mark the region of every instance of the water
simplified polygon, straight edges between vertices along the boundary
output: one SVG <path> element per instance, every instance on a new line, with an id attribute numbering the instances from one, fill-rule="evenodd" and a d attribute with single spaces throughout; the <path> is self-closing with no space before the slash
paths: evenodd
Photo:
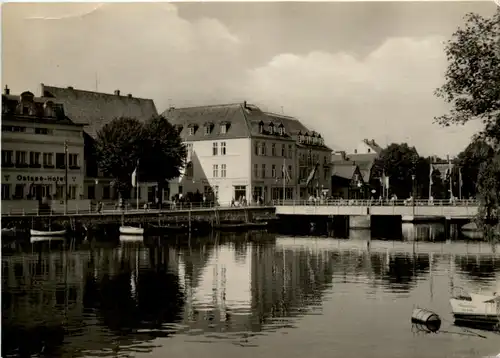
<path id="1" fill-rule="evenodd" d="M 482 357 L 500 354 L 500 336 L 495 333 L 480 331 L 487 339 L 472 335 L 453 325 L 448 302 L 451 286 L 459 286 L 472 290 L 496 290 L 500 280 L 500 256 L 487 244 L 372 240 L 368 252 L 365 233 L 359 231 L 350 239 L 280 237 L 267 233 L 225 234 L 188 240 L 181 237 L 168 239 L 148 238 L 144 242 L 94 241 L 71 246 L 60 243 L 31 244 L 4 246 L 2 261 L 2 356 L 93 357 L 220 357 L 233 355 L 239 357 L 384 357 Z M 414 305 L 429 308 L 441 315 L 443 322 L 440 334 L 419 333 L 409 322 Z"/>

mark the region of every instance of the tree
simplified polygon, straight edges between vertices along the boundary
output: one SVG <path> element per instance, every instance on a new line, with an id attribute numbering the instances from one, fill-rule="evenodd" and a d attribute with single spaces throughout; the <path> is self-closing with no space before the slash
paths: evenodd
<path id="1" fill-rule="evenodd" d="M 95 152 L 99 168 L 103 171 L 104 174 L 113 178 L 115 186 L 122 198 L 128 198 L 131 190 L 131 176 L 136 167 L 138 159 L 143 155 L 145 132 L 142 123 L 133 118 L 121 117 L 113 120 L 105 125 L 102 129 L 97 132 L 97 137 L 95 143 Z"/>
<path id="2" fill-rule="evenodd" d="M 436 118 L 437 122 L 445 126 L 452 124 L 462 124 L 475 119 L 481 120 L 485 128 L 480 132 L 480 136 L 497 147 L 500 142 L 500 7 L 491 18 L 485 18 L 477 14 L 471 13 L 465 16 L 465 27 L 458 29 L 446 45 L 445 50 L 449 62 L 445 75 L 445 84 L 434 93 L 452 105 L 450 113 Z"/>
<path id="3" fill-rule="evenodd" d="M 492 240 L 498 240 L 500 237 L 500 224 L 499 226 L 500 213 L 500 155 L 498 154 L 481 165 L 478 180 L 479 197 L 481 201 L 481 204 L 477 220 L 488 238 Z"/>
<path id="4" fill-rule="evenodd" d="M 143 152 L 140 163 L 140 174 L 146 181 L 154 181 L 158 184 L 156 196 L 161 207 L 163 189 L 168 180 L 179 177 L 185 164 L 187 155 L 186 148 L 183 143 L 176 128 L 163 116 L 155 116 L 148 121 L 145 125 L 145 138 Z"/>
<path id="5" fill-rule="evenodd" d="M 407 143 L 399 144 L 394 143 L 383 149 L 379 156 L 375 161 L 372 169 L 374 177 L 382 177 L 384 174 L 389 177 L 390 185 L 390 191 L 398 196 L 398 198 L 405 198 L 412 195 L 413 182 L 412 175 L 417 175 L 417 167 L 419 166 L 420 158 L 417 151 L 414 147 L 409 147 Z M 423 178 L 416 177 L 417 182 Z"/>
<path id="6" fill-rule="evenodd" d="M 468 197 L 472 196 L 475 197 L 477 193 L 477 189 L 478 175 L 482 164 L 487 162 L 493 157 L 494 153 L 493 149 L 490 145 L 480 138 L 475 138 L 457 157 L 457 165 L 461 168 L 462 186 L 462 197 Z"/>

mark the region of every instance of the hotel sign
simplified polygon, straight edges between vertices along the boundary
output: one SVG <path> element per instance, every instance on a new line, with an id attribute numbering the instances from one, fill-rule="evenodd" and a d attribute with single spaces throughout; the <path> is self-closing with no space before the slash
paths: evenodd
<path id="1" fill-rule="evenodd" d="M 64 182 L 65 180 L 64 176 L 44 175 L 37 176 L 31 175 L 12 175 L 16 180 L 18 182 L 28 182 L 32 183 L 34 182 L 51 183 Z M 4 175 L 3 178 L 6 183 L 10 180 L 11 175 Z M 76 180 L 76 177 L 72 177 L 73 182 L 77 181 Z"/>

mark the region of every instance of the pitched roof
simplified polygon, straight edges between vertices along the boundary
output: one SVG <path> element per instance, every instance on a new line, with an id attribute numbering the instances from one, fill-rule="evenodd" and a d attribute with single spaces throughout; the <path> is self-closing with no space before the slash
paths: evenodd
<path id="1" fill-rule="evenodd" d="M 241 104 L 226 104 L 222 105 L 218 105 L 168 109 L 162 113 L 172 124 L 180 129 L 180 135 L 183 140 L 205 140 L 225 138 L 227 139 L 244 138 L 250 136 L 250 129 L 245 118 L 243 107 Z M 227 124 L 227 131 L 225 134 L 221 133 L 221 124 Z M 193 135 L 189 135 L 189 127 L 194 125 L 195 131 Z M 205 133 L 205 125 L 211 125 L 210 133 Z"/>
<path id="2" fill-rule="evenodd" d="M 192 141 L 201 140 L 247 138 L 253 137 L 256 138 L 273 138 L 298 142 L 298 134 L 310 132 L 298 119 L 291 117 L 262 111 L 258 106 L 245 103 L 226 104 L 181 108 L 172 108 L 165 110 L 162 114 L 174 125 L 180 129 L 180 134 L 183 139 Z M 307 145 L 300 143 L 301 146 L 321 148 L 327 150 L 331 150 L 327 147 L 318 145 Z M 226 133 L 221 133 L 220 128 L 220 124 L 228 124 Z M 193 135 L 189 135 L 189 126 L 195 126 L 195 131 Z M 276 132 L 272 133 L 268 130 L 271 123 L 275 128 Z M 205 133 L 205 126 L 210 125 L 210 131 Z M 284 133 L 280 135 L 279 130 L 280 127 L 284 128 Z M 260 130 L 260 125 L 264 125 L 263 133 Z"/>
<path id="3" fill-rule="evenodd" d="M 332 176 L 336 176 L 347 179 L 352 179 L 354 175 L 358 168 L 357 167 L 354 163 L 349 162 L 346 162 L 342 163 L 337 163 L 333 165 Z"/>
<path id="4" fill-rule="evenodd" d="M 341 164 L 345 163 L 346 164 L 350 163 L 352 165 L 356 164 L 359 168 L 360 172 L 363 177 L 364 182 L 369 182 L 372 168 L 374 163 L 378 156 L 378 153 L 371 153 L 367 154 L 349 154 L 344 157 L 340 154 L 332 154 L 332 162 L 334 165 Z"/>
<path id="5" fill-rule="evenodd" d="M 375 153 L 380 154 L 380 153 L 383 149 L 376 143 L 374 139 L 371 140 L 365 139 L 362 141 L 375 152 Z"/>
<path id="6" fill-rule="evenodd" d="M 118 91 L 114 94 L 96 92 L 76 89 L 69 87 L 65 88 L 45 85 L 41 83 L 41 92 L 44 97 L 54 97 L 59 102 L 64 105 L 66 115 L 72 119 L 75 123 L 84 124 L 84 130 L 91 136 L 95 138 L 97 132 L 106 124 L 119 117 L 130 117 L 138 119 L 140 121 L 145 121 L 156 115 L 157 111 L 154 103 L 152 99 L 145 99 L 133 97 L 130 95 L 120 95 Z"/>

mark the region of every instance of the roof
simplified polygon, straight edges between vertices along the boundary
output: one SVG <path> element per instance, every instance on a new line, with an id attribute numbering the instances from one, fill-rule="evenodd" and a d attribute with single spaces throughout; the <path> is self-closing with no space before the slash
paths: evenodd
<path id="1" fill-rule="evenodd" d="M 171 108 L 166 110 L 162 113 L 171 123 L 179 128 L 181 137 L 185 140 L 193 141 L 200 140 L 229 139 L 244 138 L 274 138 L 282 140 L 294 141 L 298 143 L 298 138 L 299 134 L 311 133 L 298 119 L 291 117 L 262 111 L 258 106 L 245 103 L 222 104 L 216 105 L 179 108 Z M 300 143 L 301 146 L 328 150 L 332 150 L 324 145 L 307 145 Z M 226 133 L 221 133 L 221 124 L 227 124 L 227 128 Z M 189 135 L 189 127 L 195 126 L 195 131 L 193 135 Z M 280 134 L 278 128 L 284 128 L 284 133 Z M 269 132 L 272 125 L 275 129 L 274 133 Z M 210 128 L 209 132 L 204 131 L 206 126 Z"/>
<path id="2" fill-rule="evenodd" d="M 41 84 L 41 92 L 44 97 L 54 97 L 59 102 L 64 105 L 66 115 L 72 119 L 75 123 L 84 124 L 84 129 L 91 137 L 95 138 L 97 133 L 102 127 L 116 118 L 123 117 L 131 117 L 143 122 L 158 114 L 153 100 L 133 97 L 130 95 L 121 96 L 118 90 L 115 94 L 104 93 L 75 89 L 71 87 L 63 88 Z"/>
<path id="3" fill-rule="evenodd" d="M 366 139 L 364 139 L 363 142 L 364 143 L 376 153 L 379 154 L 381 153 L 383 149 L 376 143 L 374 139 L 370 140 Z"/>
<path id="4" fill-rule="evenodd" d="M 360 172 L 363 177 L 364 182 L 370 182 L 371 170 L 376 159 L 377 159 L 378 155 L 377 153 L 371 153 L 367 154 L 351 154 L 345 155 L 345 160 L 342 154 L 332 154 L 332 162 L 334 165 L 346 163 L 355 164 L 359 167 Z"/>
<path id="5" fill-rule="evenodd" d="M 12 120 L 24 122 L 29 122 L 72 125 L 77 125 L 68 118 L 65 114 L 63 105 L 59 103 L 55 103 L 52 98 L 35 97 L 33 93 L 26 91 L 19 95 L 2 94 L 2 120 Z"/>
<path id="6" fill-rule="evenodd" d="M 336 176 L 347 179 L 352 179 L 354 175 L 358 168 L 354 163 L 349 162 L 345 162 L 343 163 L 338 163 L 333 165 L 332 176 Z"/>

